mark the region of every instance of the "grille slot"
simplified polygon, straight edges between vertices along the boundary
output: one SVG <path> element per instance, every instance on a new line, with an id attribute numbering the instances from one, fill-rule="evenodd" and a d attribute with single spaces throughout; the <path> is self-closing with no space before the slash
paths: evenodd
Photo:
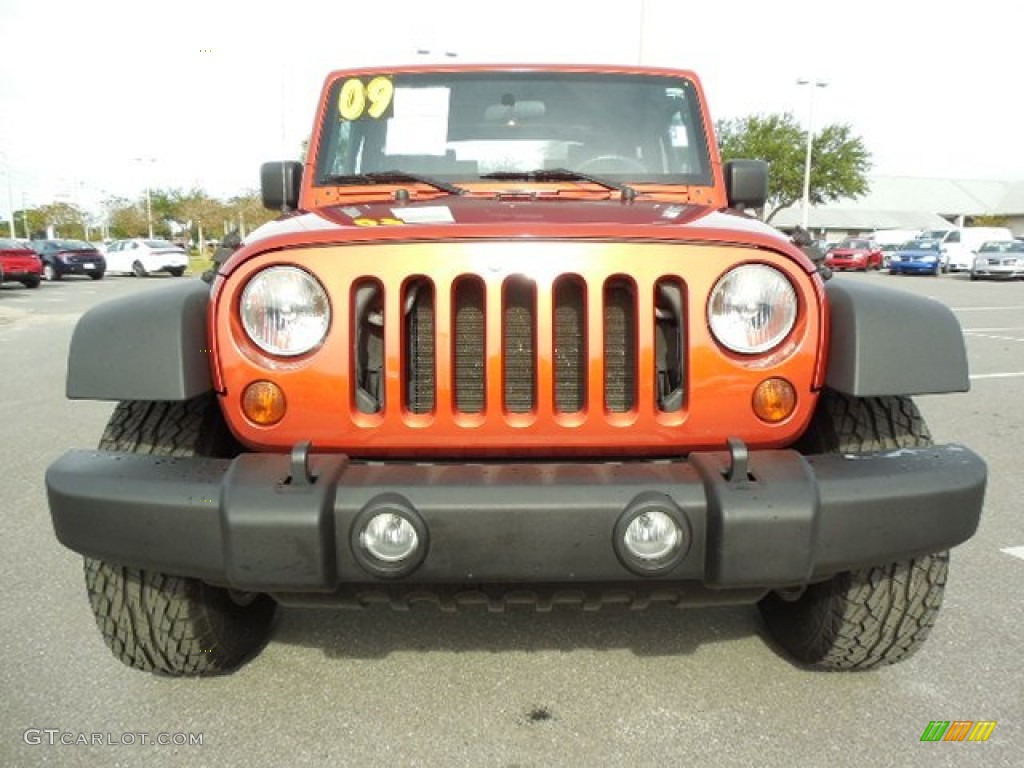
<path id="1" fill-rule="evenodd" d="M 575 413 L 583 410 L 586 400 L 586 338 L 585 331 L 586 319 L 585 286 L 579 277 L 565 277 L 556 282 L 553 295 L 553 330 L 555 406 L 558 411 L 565 413 Z"/>
<path id="2" fill-rule="evenodd" d="M 353 379 L 355 383 L 354 394 L 355 407 L 359 412 L 371 414 L 381 411 L 384 406 L 383 369 L 384 363 L 384 328 L 383 287 L 375 280 L 360 280 L 353 287 L 353 358 L 354 364 Z"/>
<path id="3" fill-rule="evenodd" d="M 520 279 L 510 279 L 505 287 L 503 311 L 502 315 L 504 400 L 506 410 L 513 413 L 526 413 L 533 409 L 535 402 L 536 369 L 534 336 L 536 324 L 535 290 L 531 283 Z"/>
<path id="4" fill-rule="evenodd" d="M 453 294 L 455 308 L 453 313 L 454 331 L 453 337 L 454 395 L 456 409 L 462 412 L 475 414 L 483 411 L 484 406 L 486 381 L 485 370 L 485 338 L 484 287 L 481 281 L 473 278 L 462 278 L 455 283 Z"/>
<path id="5" fill-rule="evenodd" d="M 431 413 L 435 409 L 436 395 L 435 340 L 435 301 L 433 285 L 424 279 L 417 279 L 407 284 L 402 304 L 406 325 L 404 358 L 407 370 L 407 407 L 413 414 Z"/>
<path id="6" fill-rule="evenodd" d="M 604 320 L 605 406 L 608 411 L 616 413 L 628 412 L 636 405 L 636 291 L 631 281 L 621 277 L 615 277 L 606 282 L 604 289 Z"/>
<path id="7" fill-rule="evenodd" d="M 657 399 L 659 410 L 666 412 L 677 412 L 683 408 L 683 350 L 684 346 L 683 333 L 683 287 L 677 279 L 662 279 L 656 283 L 654 301 L 655 325 L 655 352 Z"/>

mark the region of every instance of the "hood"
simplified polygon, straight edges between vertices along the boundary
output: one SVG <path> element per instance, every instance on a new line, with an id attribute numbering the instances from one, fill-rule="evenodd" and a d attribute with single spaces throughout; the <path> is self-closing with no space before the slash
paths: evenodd
<path id="1" fill-rule="evenodd" d="M 395 202 L 367 202 L 349 205 L 328 206 L 311 212 L 293 214 L 269 223 L 252 232 L 245 240 L 246 246 L 268 238 L 302 234 L 322 242 L 326 231 L 343 240 L 367 239 L 367 229 L 376 230 L 369 239 L 377 239 L 386 231 L 402 230 L 403 238 L 423 236 L 428 228 L 432 238 L 457 238 L 478 236 L 481 230 L 500 231 L 509 236 L 551 236 L 562 230 L 570 230 L 575 234 L 588 228 L 604 231 L 618 228 L 625 237 L 635 228 L 663 230 L 667 236 L 681 237 L 684 230 L 731 233 L 733 238 L 759 234 L 780 242 L 789 242 L 782 233 L 758 220 L 740 213 L 717 211 L 702 205 L 638 200 L 627 203 L 616 200 L 590 200 L 517 196 L 498 198 L 452 196 L 402 204 Z"/>
<path id="2" fill-rule="evenodd" d="M 448 196 L 402 203 L 390 201 L 327 206 L 317 210 L 292 214 L 264 225 L 248 235 L 238 258 L 225 265 L 220 274 L 231 272 L 235 264 L 258 252 L 288 247 L 374 241 L 539 238 L 680 240 L 751 246 L 786 252 L 801 262 L 805 260 L 782 232 L 744 213 L 716 210 L 702 205 L 638 199 L 631 202 L 523 195 L 492 197 Z"/>

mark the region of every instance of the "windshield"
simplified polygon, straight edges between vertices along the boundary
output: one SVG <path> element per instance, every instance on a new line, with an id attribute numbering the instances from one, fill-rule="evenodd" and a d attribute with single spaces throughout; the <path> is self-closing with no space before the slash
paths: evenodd
<path id="1" fill-rule="evenodd" d="M 704 128 L 695 87 L 689 80 L 664 76 L 554 72 L 447 72 L 383 74 L 338 79 L 332 86 L 318 153 L 316 184 L 323 186 L 355 175 L 400 171 L 451 181 L 474 181 L 490 173 L 514 174 L 559 169 L 624 181 L 670 184 L 711 185 L 712 179 Z"/>
<path id="2" fill-rule="evenodd" d="M 870 249 L 871 245 L 869 240 L 861 239 L 847 239 L 849 240 L 844 240 L 840 247 L 846 249 L 855 249 L 866 250 Z"/>
<path id="3" fill-rule="evenodd" d="M 903 246 L 903 250 L 921 250 L 928 251 L 932 250 L 936 251 L 940 250 L 940 244 L 937 240 L 920 239 L 909 242 Z"/>
<path id="4" fill-rule="evenodd" d="M 58 248 L 65 251 L 84 250 L 95 250 L 93 246 L 87 242 L 75 240 L 59 240 L 54 242 Z"/>
<path id="5" fill-rule="evenodd" d="M 1018 241 L 988 241 L 983 244 L 978 252 L 1019 252 L 1024 251 L 1024 242 Z"/>

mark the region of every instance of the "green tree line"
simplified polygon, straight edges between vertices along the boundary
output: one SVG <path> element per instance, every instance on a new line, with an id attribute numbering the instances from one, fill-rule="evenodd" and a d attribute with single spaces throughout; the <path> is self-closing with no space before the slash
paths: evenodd
<path id="1" fill-rule="evenodd" d="M 198 187 L 189 190 L 173 189 L 155 189 L 150 191 L 148 203 L 145 195 L 132 199 L 124 197 L 111 197 L 103 201 L 100 215 L 91 214 L 75 204 L 61 201 L 14 211 L 14 223 L 17 237 L 45 237 L 51 226 L 56 237 L 94 240 L 148 236 L 151 217 L 154 237 L 198 244 L 202 241 L 221 238 L 226 231 L 237 230 L 247 232 L 276 217 L 276 213 L 263 208 L 259 195 L 253 191 L 224 200 L 214 198 Z M 0 236 L 8 236 L 10 229 L 9 221 L 1 221 Z"/>

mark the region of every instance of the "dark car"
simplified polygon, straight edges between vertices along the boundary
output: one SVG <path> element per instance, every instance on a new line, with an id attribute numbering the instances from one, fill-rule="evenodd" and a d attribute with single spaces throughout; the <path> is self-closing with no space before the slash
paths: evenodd
<path id="1" fill-rule="evenodd" d="M 28 288 L 37 288 L 40 283 L 42 267 L 39 259 L 34 250 L 14 239 L 0 239 L 0 285 L 4 282 L 20 282 Z"/>
<path id="2" fill-rule="evenodd" d="M 102 279 L 106 270 L 106 262 L 104 256 L 90 243 L 80 240 L 52 239 L 54 240 L 31 240 L 31 245 L 41 260 L 43 278 L 49 281 L 59 280 L 66 275 L 87 275 L 94 280 Z"/>
<path id="3" fill-rule="evenodd" d="M 870 269 L 881 269 L 883 262 L 882 250 L 878 244 L 867 238 L 847 238 L 837 246 L 830 249 L 825 258 L 825 265 L 835 270 L 844 270 L 848 269 L 866 271 Z"/>

